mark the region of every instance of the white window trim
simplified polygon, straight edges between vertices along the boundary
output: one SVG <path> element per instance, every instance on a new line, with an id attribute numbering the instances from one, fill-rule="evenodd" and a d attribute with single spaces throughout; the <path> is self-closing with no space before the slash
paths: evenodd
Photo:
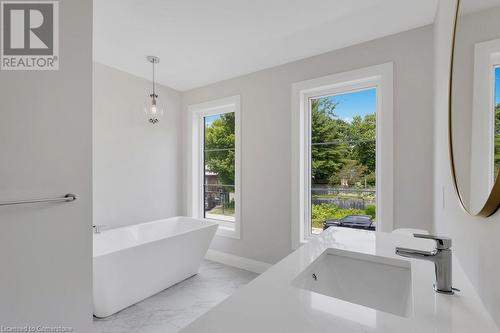
<path id="1" fill-rule="evenodd" d="M 373 66 L 296 83 L 292 85 L 292 177 L 291 181 L 292 189 L 292 212 L 292 248 L 295 249 L 313 237 L 310 232 L 310 124 L 309 97 L 322 96 L 370 88 L 377 88 L 377 112 L 376 116 L 377 128 L 376 148 L 377 156 L 377 187 L 377 232 L 391 232 L 394 226 L 393 218 L 394 214 L 393 201 L 393 97 L 393 62 Z"/>
<path id="2" fill-rule="evenodd" d="M 188 110 L 191 116 L 192 122 L 192 147 L 191 164 L 192 168 L 191 175 L 192 186 L 191 190 L 191 215 L 194 217 L 216 222 L 219 224 L 217 235 L 239 239 L 241 238 L 241 135 L 240 96 L 234 96 L 189 106 Z M 235 112 L 235 216 L 235 222 L 226 222 L 218 220 L 204 218 L 203 209 L 204 211 L 203 188 L 204 179 L 203 152 L 203 129 L 204 123 L 203 118 L 207 116 L 220 114 Z"/>

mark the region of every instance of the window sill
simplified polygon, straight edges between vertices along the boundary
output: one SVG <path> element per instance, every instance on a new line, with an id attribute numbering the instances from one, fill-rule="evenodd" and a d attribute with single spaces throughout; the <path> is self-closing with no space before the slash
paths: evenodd
<path id="1" fill-rule="evenodd" d="M 308 243 L 310 241 L 317 238 L 318 235 L 312 235 L 308 237 L 301 238 L 301 239 L 295 242 L 293 242 L 292 246 L 292 250 L 296 250 L 297 249 L 303 245 Z"/>
<path id="2" fill-rule="evenodd" d="M 208 221 L 217 223 L 219 226 L 217 230 L 216 235 L 219 236 L 231 238 L 236 239 L 241 239 L 239 230 L 238 230 L 236 226 L 236 222 L 229 222 L 212 219 L 208 219 L 206 218 L 204 219 Z"/>

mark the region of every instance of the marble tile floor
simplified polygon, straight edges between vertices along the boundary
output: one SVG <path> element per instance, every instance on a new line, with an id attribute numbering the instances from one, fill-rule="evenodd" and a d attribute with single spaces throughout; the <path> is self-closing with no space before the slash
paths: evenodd
<path id="1" fill-rule="evenodd" d="M 93 318 L 94 333 L 172 333 L 177 332 L 232 294 L 239 288 L 254 279 L 258 274 L 205 260 L 200 267 L 199 274 L 181 282 L 157 294 L 104 319 Z"/>

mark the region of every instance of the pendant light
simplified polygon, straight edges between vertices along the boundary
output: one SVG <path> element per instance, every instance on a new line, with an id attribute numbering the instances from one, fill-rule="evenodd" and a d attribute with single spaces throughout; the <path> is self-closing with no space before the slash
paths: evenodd
<path id="1" fill-rule="evenodd" d="M 159 63 L 160 59 L 155 56 L 148 56 L 147 59 L 148 62 L 152 63 L 153 74 L 152 87 L 152 92 L 147 99 L 145 104 L 144 111 L 146 113 L 148 120 L 151 124 L 157 124 L 160 120 L 164 113 L 164 110 L 159 101 L 159 97 L 155 90 L 156 86 L 155 77 L 155 66 Z"/>

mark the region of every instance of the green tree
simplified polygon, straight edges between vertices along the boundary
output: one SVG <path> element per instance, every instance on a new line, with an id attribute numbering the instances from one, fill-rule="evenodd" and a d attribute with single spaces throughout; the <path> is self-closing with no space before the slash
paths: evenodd
<path id="1" fill-rule="evenodd" d="M 376 185 L 376 174 L 375 172 L 372 172 L 365 174 L 363 181 L 364 182 L 366 182 L 366 185 L 373 187 Z"/>
<path id="2" fill-rule="evenodd" d="M 234 185 L 235 181 L 235 113 L 227 113 L 221 115 L 219 119 L 214 120 L 211 124 L 205 127 L 205 161 L 206 169 L 217 174 L 219 178 L 220 183 L 224 185 Z"/>
<path id="3" fill-rule="evenodd" d="M 346 166 L 355 161 L 359 170 L 363 169 L 362 174 L 367 177 L 367 184 L 374 185 L 374 174 L 376 166 L 375 142 L 376 132 L 376 118 L 374 114 L 363 117 L 355 116 L 351 123 L 341 119 L 334 113 L 337 105 L 329 98 L 320 98 L 311 100 L 311 135 L 312 177 L 314 183 L 327 184 L 340 179 L 338 173 Z M 235 169 L 235 116 L 233 112 L 222 115 L 205 127 L 205 157 L 206 169 L 219 175 L 219 182 L 224 185 L 234 185 Z M 500 143 L 497 158 L 500 164 Z M 500 124 L 500 110 L 498 120 Z M 500 135 L 497 140 L 500 142 Z"/>
<path id="4" fill-rule="evenodd" d="M 312 147 L 311 151 L 312 159 L 312 173 L 313 183 L 320 184 L 340 184 L 340 178 L 338 173 L 348 164 L 355 160 L 360 167 L 363 167 L 363 175 L 366 175 L 366 183 L 372 186 L 375 185 L 376 153 L 376 118 L 375 114 L 366 115 L 365 117 L 357 116 L 350 122 L 338 118 L 335 112 L 338 104 L 333 103 L 330 98 L 318 98 L 311 101 L 311 125 L 312 129 L 311 136 Z"/>
<path id="5" fill-rule="evenodd" d="M 338 185 L 350 187 L 354 186 L 357 183 L 362 181 L 365 174 L 367 170 L 367 166 L 360 164 L 355 160 L 347 160 L 339 171 L 331 176 L 330 183 L 334 185 Z"/>
<path id="6" fill-rule="evenodd" d="M 311 101 L 311 140 L 312 146 L 311 150 L 312 162 L 312 177 L 314 183 L 328 183 L 330 177 L 342 167 L 344 158 L 349 154 L 349 147 L 346 142 L 346 133 L 347 127 L 345 122 L 338 119 L 334 112 L 337 105 L 327 98 L 320 98 Z"/>
<path id="7" fill-rule="evenodd" d="M 368 171 L 374 172 L 376 168 L 376 118 L 375 114 L 370 114 L 363 117 L 355 116 L 350 126 L 350 139 L 352 140 L 353 148 L 353 159 L 357 160 L 361 164 L 367 167 Z"/>

